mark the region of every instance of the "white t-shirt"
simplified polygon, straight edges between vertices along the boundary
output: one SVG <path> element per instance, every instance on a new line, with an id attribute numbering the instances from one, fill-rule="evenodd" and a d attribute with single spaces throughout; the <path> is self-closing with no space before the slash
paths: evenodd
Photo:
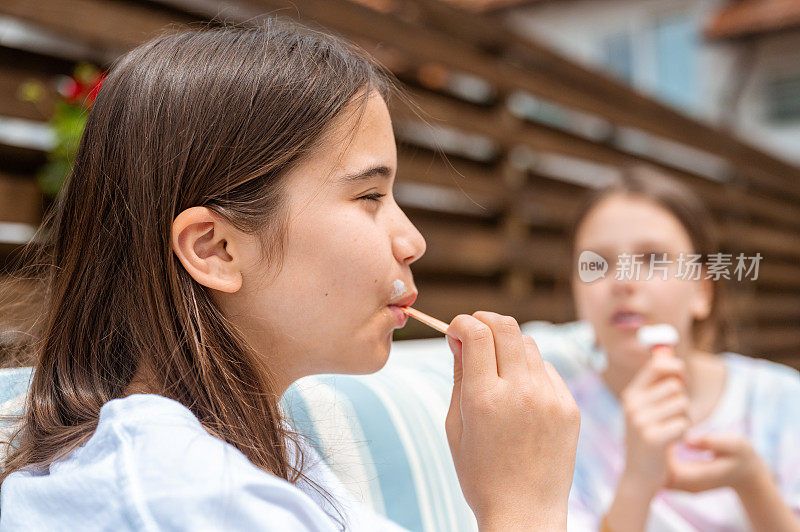
<path id="1" fill-rule="evenodd" d="M 342 519 L 312 487 L 302 481 L 294 485 L 258 468 L 233 446 L 209 434 L 190 410 L 176 401 L 153 394 L 135 394 L 124 398 L 112 400 L 102 407 L 96 431 L 88 441 L 68 456 L 44 469 L 17 471 L 7 477 L 0 488 L 0 530 L 193 530 L 335 531 L 340 529 L 336 519 Z M 307 444 L 302 449 L 308 461 L 304 473 L 329 493 L 344 516 L 347 530 L 396 531 L 403 529 L 353 500 L 332 472 Z"/>

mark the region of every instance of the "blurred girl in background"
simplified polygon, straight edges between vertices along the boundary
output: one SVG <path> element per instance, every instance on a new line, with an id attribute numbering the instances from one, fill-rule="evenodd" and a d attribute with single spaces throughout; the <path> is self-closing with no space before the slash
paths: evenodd
<path id="1" fill-rule="evenodd" d="M 597 530 L 618 532 L 682 530 L 756 530 L 773 532 L 799 530 L 796 514 L 800 506 L 800 380 L 796 371 L 781 365 L 728 352 L 718 353 L 710 350 L 722 310 L 718 284 L 707 278 L 705 267 L 697 280 L 681 278 L 682 259 L 698 253 L 704 264 L 718 249 L 709 212 L 691 191 L 651 169 L 636 167 L 625 170 L 618 181 L 592 194 L 574 225 L 573 250 L 576 264 L 582 251 L 591 250 L 610 262 L 606 276 L 592 282 L 581 282 L 577 270 L 572 280 L 578 315 L 592 324 L 597 345 L 605 354 L 605 367 L 567 382 L 582 412 L 582 424 L 568 521 L 572 530 Z M 637 330 L 645 325 L 662 323 L 676 327 L 680 340 L 672 354 L 654 356 L 637 341 Z M 637 281 L 634 270 L 617 272 L 617 257 L 622 262 L 637 254 L 642 264 Z M 660 267 L 650 272 L 651 256 Z"/>

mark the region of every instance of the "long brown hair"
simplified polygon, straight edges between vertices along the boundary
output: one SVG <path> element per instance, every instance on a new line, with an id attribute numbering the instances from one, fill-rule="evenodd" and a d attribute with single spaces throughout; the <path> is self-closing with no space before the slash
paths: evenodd
<path id="1" fill-rule="evenodd" d="M 600 202 L 611 196 L 624 195 L 639 197 L 651 200 L 672 214 L 680 223 L 690 238 L 694 253 L 700 255 L 704 263 L 712 253 L 719 253 L 719 241 L 714 220 L 706 205 L 696 193 L 672 177 L 654 167 L 641 164 L 633 164 L 622 168 L 618 175 L 608 184 L 598 189 L 590 191 L 578 211 L 572 226 L 570 248 L 574 256 L 572 262 L 573 268 L 577 261 L 576 237 L 581 226 L 588 215 Z M 728 320 L 724 311 L 724 289 L 721 282 L 713 282 L 711 310 L 708 317 L 702 320 L 695 320 L 692 329 L 693 341 L 700 349 L 717 350 L 723 345 L 729 331 Z"/>
<path id="2" fill-rule="evenodd" d="M 15 446 L 10 449 L 0 481 L 15 470 L 48 465 L 83 444 L 95 430 L 102 405 L 121 396 L 143 365 L 155 379 L 153 392 L 176 400 L 190 409 L 210 433 L 235 446 L 259 467 L 293 483 L 305 476 L 288 458 L 287 438 L 295 437 L 282 421 L 278 396 L 260 356 L 221 312 L 207 288 L 194 281 L 171 252 L 171 224 L 179 212 L 193 206 L 206 206 L 243 231 L 269 235 L 264 241 L 264 258 L 279 264 L 285 225 L 282 177 L 313 150 L 336 116 L 362 108 L 372 90 L 386 98 L 398 92 L 390 75 L 367 55 L 343 40 L 273 17 L 256 24 L 173 28 L 116 60 L 90 112 L 72 172 L 56 204 L 41 226 L 32 272 L 40 281 L 41 315 L 16 351 L 15 360 L 32 360 L 35 370 Z"/>

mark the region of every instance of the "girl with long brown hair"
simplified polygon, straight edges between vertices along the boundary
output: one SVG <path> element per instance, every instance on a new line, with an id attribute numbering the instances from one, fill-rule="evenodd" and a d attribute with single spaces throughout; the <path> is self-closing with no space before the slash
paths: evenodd
<path id="1" fill-rule="evenodd" d="M 800 424 L 796 406 L 800 400 L 800 374 L 789 367 L 720 350 L 717 346 L 725 324 L 721 285 L 725 275 L 734 282 L 751 282 L 753 259 L 742 254 L 747 271 L 738 270 L 738 260 L 733 258 L 726 274 L 718 245 L 710 212 L 693 192 L 653 167 L 637 166 L 625 169 L 616 181 L 590 195 L 574 227 L 573 249 L 576 262 L 587 250 L 608 260 L 605 278 L 582 277 L 577 267 L 572 281 L 578 315 L 592 324 L 602 364 L 597 370 L 567 381 L 582 412 L 583 419 L 570 504 L 570 523 L 576 530 L 599 529 L 604 532 L 681 531 L 800 531 Z M 671 325 L 678 334 L 669 341 L 672 347 L 651 350 L 639 330 L 659 324 Z"/>
<path id="2" fill-rule="evenodd" d="M 309 450 L 281 417 L 279 398 L 294 380 L 315 373 L 370 373 L 386 363 L 393 330 L 406 324 L 402 309 L 417 297 L 409 266 L 425 252 L 425 242 L 394 201 L 391 191 L 398 159 L 386 100 L 396 92 L 389 76 L 371 59 L 342 40 L 274 18 L 259 26 L 205 28 L 166 34 L 123 55 L 111 70 L 91 110 L 70 179 L 43 228 L 40 258 L 44 307 L 22 352 L 33 357 L 35 370 L 21 426 L 2 472 L 0 528 L 9 529 L 206 529 L 329 530 L 338 523 L 354 529 L 390 529 L 394 525 L 346 500 L 324 464 L 307 465 L 302 458 Z M 580 415 L 562 381 L 511 317 L 482 312 L 455 317 L 447 331 L 455 361 L 453 395 L 447 419 L 447 434 L 462 489 L 482 529 L 563 529 Z"/>

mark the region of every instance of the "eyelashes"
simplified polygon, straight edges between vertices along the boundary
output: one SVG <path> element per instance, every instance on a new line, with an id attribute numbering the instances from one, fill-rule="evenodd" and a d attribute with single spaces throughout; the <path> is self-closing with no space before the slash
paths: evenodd
<path id="1" fill-rule="evenodd" d="M 386 196 L 386 194 L 380 193 L 372 193 L 359 197 L 358 199 L 369 201 L 373 202 L 380 203 L 382 198 Z"/>

